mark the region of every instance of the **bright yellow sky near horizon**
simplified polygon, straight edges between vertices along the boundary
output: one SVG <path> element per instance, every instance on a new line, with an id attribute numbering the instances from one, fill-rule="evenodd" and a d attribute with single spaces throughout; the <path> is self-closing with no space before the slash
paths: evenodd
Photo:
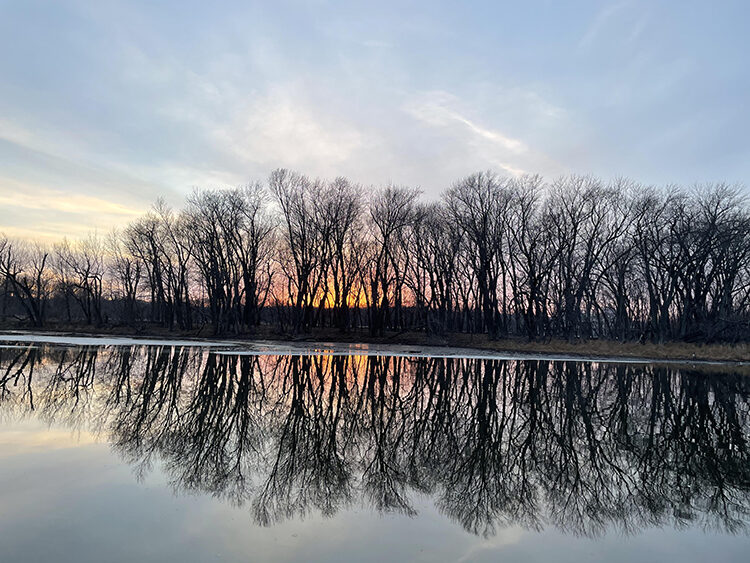
<path id="1" fill-rule="evenodd" d="M 0 233 L 10 237 L 45 242 L 56 242 L 66 237 L 74 239 L 84 238 L 93 231 L 104 235 L 114 229 L 121 229 L 148 209 L 147 205 L 140 206 L 80 193 L 71 193 L 61 190 L 42 188 L 0 178 L 0 208 L 2 212 L 0 223 Z"/>

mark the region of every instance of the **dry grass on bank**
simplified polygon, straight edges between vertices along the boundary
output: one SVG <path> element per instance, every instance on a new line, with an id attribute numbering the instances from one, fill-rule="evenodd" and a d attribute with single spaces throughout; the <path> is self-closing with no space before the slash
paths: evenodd
<path id="1" fill-rule="evenodd" d="M 638 358 L 659 360 L 716 361 L 739 362 L 750 361 L 750 344 L 696 344 L 680 342 L 672 342 L 661 344 L 599 340 L 582 340 L 571 342 L 560 339 L 531 342 L 524 338 L 515 337 L 491 340 L 484 335 L 454 334 L 441 338 L 418 333 L 400 333 L 374 338 L 366 334 L 345 334 L 325 331 L 291 339 L 301 341 L 313 341 L 318 340 L 345 342 L 360 342 L 365 343 L 463 347 L 502 352 L 520 352 L 530 354 L 548 354 L 608 358 Z"/>

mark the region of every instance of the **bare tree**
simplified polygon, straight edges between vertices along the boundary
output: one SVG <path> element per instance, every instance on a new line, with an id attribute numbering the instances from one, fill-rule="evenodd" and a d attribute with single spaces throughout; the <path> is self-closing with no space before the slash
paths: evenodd
<path id="1" fill-rule="evenodd" d="M 20 241 L 14 241 L 4 236 L 0 236 L 0 274 L 10 287 L 14 296 L 25 311 L 29 321 L 35 328 L 43 327 L 45 322 L 47 305 L 52 289 L 52 283 L 49 265 L 50 252 L 43 244 Z"/>
<path id="2" fill-rule="evenodd" d="M 206 291 L 211 319 L 216 332 L 252 330 L 260 322 L 260 309 L 264 305 L 271 285 L 272 275 L 270 268 L 273 249 L 274 222 L 266 210 L 266 195 L 261 186 L 257 184 L 231 190 L 197 191 L 191 196 L 186 217 L 186 228 L 195 244 L 193 253 Z"/>
<path id="3" fill-rule="evenodd" d="M 327 247 L 326 240 L 328 233 L 321 226 L 314 201 L 322 186 L 320 181 L 312 182 L 309 178 L 285 169 L 278 169 L 271 174 L 269 184 L 281 212 L 282 231 L 279 264 L 286 283 L 277 291 L 277 303 L 290 306 L 292 311 L 291 328 L 296 333 L 309 329 L 317 298 L 324 303 L 326 297 L 320 295 L 324 274 L 322 268 Z"/>
<path id="4" fill-rule="evenodd" d="M 502 270 L 505 266 L 503 254 L 509 241 L 507 230 L 506 216 L 512 198 L 507 181 L 490 172 L 482 172 L 467 177 L 457 182 L 445 194 L 445 201 L 453 220 L 460 226 L 468 244 L 468 251 L 472 259 L 471 266 L 476 276 L 479 301 L 476 305 L 481 314 L 482 327 L 493 338 L 498 338 L 502 323 L 499 317 L 499 292 Z"/>
<path id="5" fill-rule="evenodd" d="M 410 258 L 407 243 L 408 230 L 414 222 L 417 209 L 415 205 L 420 191 L 411 188 L 390 186 L 373 194 L 369 204 L 370 236 L 370 250 L 364 276 L 369 289 L 368 302 L 370 332 L 374 335 L 383 335 L 386 325 L 399 327 L 407 266 L 407 262 Z M 395 319 L 389 319 L 392 307 Z"/>
<path id="6" fill-rule="evenodd" d="M 55 246 L 55 259 L 58 265 L 58 271 L 64 272 L 66 282 L 72 289 L 72 296 L 79 305 L 87 324 L 102 325 L 104 321 L 103 307 L 104 278 L 106 271 L 104 255 L 105 250 L 103 242 L 98 236 L 94 234 L 85 239 L 72 243 L 66 239 L 59 244 Z"/>
<path id="7" fill-rule="evenodd" d="M 346 178 L 340 177 L 324 185 L 316 200 L 316 215 L 319 234 L 325 247 L 325 258 L 323 280 L 326 299 L 325 305 L 332 308 L 335 326 L 343 331 L 348 329 L 351 321 L 349 313 L 352 304 L 357 305 L 358 299 L 354 291 L 361 265 L 364 221 L 363 216 L 364 205 L 361 187 L 351 184 Z"/>
<path id="8" fill-rule="evenodd" d="M 142 263 L 126 249 L 121 233 L 113 232 L 107 241 L 107 248 L 110 259 L 108 263 L 108 273 L 113 285 L 113 297 L 122 302 L 122 322 L 128 325 L 134 324 L 137 319 L 138 298 L 142 279 Z"/>

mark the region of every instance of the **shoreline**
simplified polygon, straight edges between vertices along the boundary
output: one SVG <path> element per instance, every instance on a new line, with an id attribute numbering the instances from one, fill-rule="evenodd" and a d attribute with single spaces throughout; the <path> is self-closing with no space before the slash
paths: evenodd
<path id="1" fill-rule="evenodd" d="M 257 353 L 274 346 L 292 346 L 291 351 L 310 351 L 312 347 L 339 348 L 361 346 L 400 355 L 456 356 L 458 349 L 464 356 L 471 353 L 483 356 L 500 356 L 504 359 L 542 359 L 580 361 L 622 361 L 644 363 L 694 364 L 713 365 L 720 364 L 742 366 L 750 362 L 750 344 L 699 344 L 672 342 L 661 344 L 599 340 L 569 342 L 565 340 L 531 341 L 515 337 L 492 341 L 484 335 L 459 333 L 444 337 L 429 336 L 423 333 L 394 333 L 381 337 L 372 337 L 366 333 L 356 332 L 342 333 L 337 330 L 317 330 L 309 334 L 292 336 L 269 330 L 261 330 L 252 335 L 212 336 L 201 330 L 185 331 L 172 331 L 150 327 L 143 330 L 134 330 L 129 327 L 104 327 L 100 328 L 51 326 L 40 330 L 17 327 L 0 327 L 0 333 L 7 335 L 26 335 L 80 338 L 116 338 L 148 341 L 155 339 L 168 342 L 238 347 L 238 352 Z M 415 347 L 429 350 L 414 350 Z"/>

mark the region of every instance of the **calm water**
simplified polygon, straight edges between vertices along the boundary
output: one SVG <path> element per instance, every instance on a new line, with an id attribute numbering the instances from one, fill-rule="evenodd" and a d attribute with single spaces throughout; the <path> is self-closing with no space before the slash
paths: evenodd
<path id="1" fill-rule="evenodd" d="M 325 355 L 245 355 L 187 346 L 56 346 L 20 343 L 0 346 L 0 561 L 383 561 L 748 561 L 750 512 L 750 377 L 631 364 Z"/>

